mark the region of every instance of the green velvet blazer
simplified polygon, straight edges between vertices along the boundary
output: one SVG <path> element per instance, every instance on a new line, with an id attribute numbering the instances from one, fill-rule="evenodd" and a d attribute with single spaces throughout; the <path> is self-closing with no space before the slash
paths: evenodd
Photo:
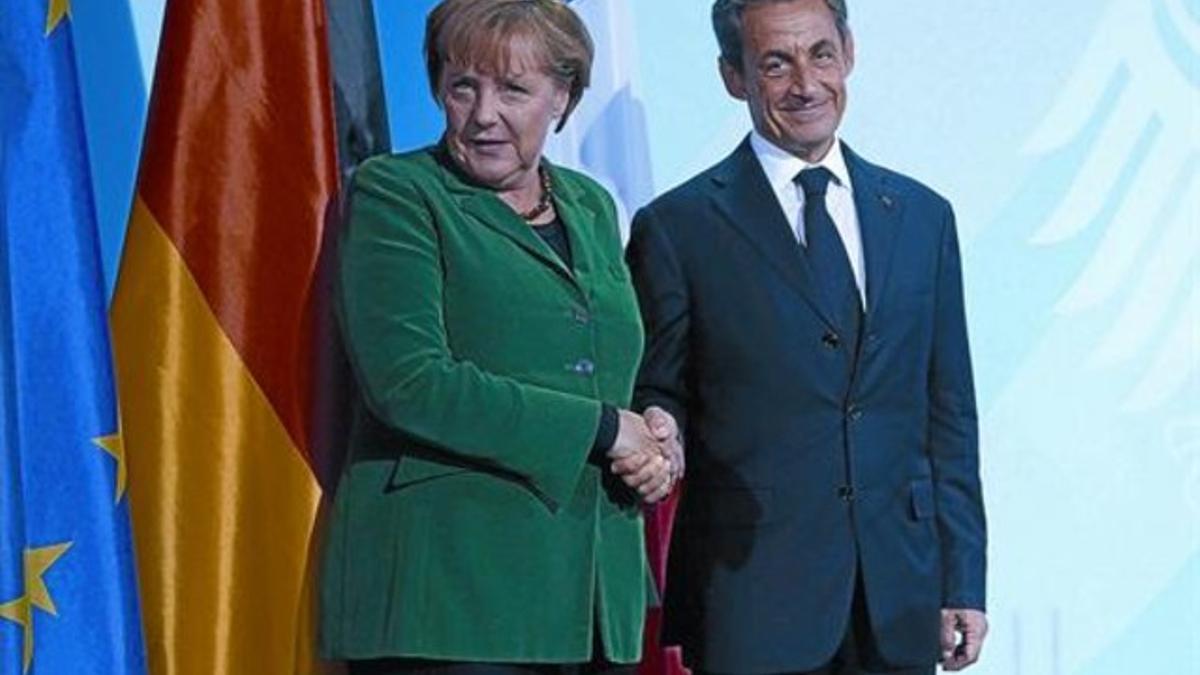
<path id="1" fill-rule="evenodd" d="M 350 432 L 350 454 L 334 500 L 321 577 L 321 649 L 328 658 L 418 657 L 469 661 L 563 663 L 587 661 L 597 649 L 616 663 L 639 661 L 644 615 L 651 595 L 640 511 L 630 492 L 587 459 L 597 431 L 602 401 L 627 408 L 643 347 L 642 325 L 622 252 L 614 204 L 603 188 L 581 174 L 549 165 L 557 210 L 568 233 L 575 269 L 568 269 L 548 245 L 492 192 L 470 184 L 449 167 L 443 151 L 436 147 L 408 154 L 378 157 L 361 165 L 353 182 L 349 221 L 340 252 L 339 308 L 345 342 L 363 395 Z"/>

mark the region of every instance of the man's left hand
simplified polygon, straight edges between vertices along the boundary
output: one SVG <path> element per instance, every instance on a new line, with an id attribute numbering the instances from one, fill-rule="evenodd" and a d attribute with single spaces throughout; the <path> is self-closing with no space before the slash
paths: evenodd
<path id="1" fill-rule="evenodd" d="M 978 660 L 988 628 L 986 616 L 982 611 L 971 609 L 943 609 L 941 613 L 942 670 L 950 672 L 964 670 Z"/>

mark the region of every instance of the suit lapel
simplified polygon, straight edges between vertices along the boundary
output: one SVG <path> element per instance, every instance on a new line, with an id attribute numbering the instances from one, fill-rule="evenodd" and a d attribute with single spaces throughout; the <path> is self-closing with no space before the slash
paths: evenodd
<path id="1" fill-rule="evenodd" d="M 897 193 L 885 184 L 884 174 L 860 158 L 843 144 L 843 149 L 853 186 L 854 200 L 862 238 L 866 265 L 867 309 L 868 321 L 875 316 L 883 299 L 903 212 L 903 204 Z"/>
<path id="2" fill-rule="evenodd" d="M 778 201 L 747 138 L 721 166 L 714 176 L 717 189 L 712 198 L 716 207 L 726 222 L 746 238 L 758 252 L 814 310 L 831 327 L 837 328 L 825 304 L 820 288 L 814 285 L 809 264 L 779 205 Z"/>

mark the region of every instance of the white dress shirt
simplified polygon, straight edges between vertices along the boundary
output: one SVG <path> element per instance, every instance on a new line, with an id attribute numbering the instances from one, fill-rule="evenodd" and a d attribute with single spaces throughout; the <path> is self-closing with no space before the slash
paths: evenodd
<path id="1" fill-rule="evenodd" d="M 811 164 L 774 145 L 756 131 L 752 131 L 750 140 L 752 148 L 760 163 L 790 227 L 799 242 L 805 245 L 803 213 L 805 197 L 802 189 L 794 180 L 801 170 L 823 166 L 833 174 L 826 193 L 826 207 L 847 252 L 862 303 L 866 308 L 866 294 L 865 263 L 859 222 L 853 199 L 853 188 L 839 138 L 835 140 L 829 152 L 817 164 Z"/>

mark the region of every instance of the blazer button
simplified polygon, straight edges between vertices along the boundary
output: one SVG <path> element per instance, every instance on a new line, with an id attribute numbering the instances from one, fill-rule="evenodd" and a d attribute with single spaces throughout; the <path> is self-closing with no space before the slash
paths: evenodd
<path id="1" fill-rule="evenodd" d="M 856 405 L 850 405 L 847 410 L 847 416 L 850 421 L 859 421 L 863 416 L 863 410 Z"/>
<path id="2" fill-rule="evenodd" d="M 595 365 L 591 360 L 585 359 L 581 359 L 571 366 L 570 369 L 575 373 L 582 376 L 591 376 L 595 370 Z"/>
<path id="3" fill-rule="evenodd" d="M 581 308 L 574 308 L 571 313 L 573 320 L 580 325 L 587 325 L 590 321 L 590 316 L 588 312 Z"/>
<path id="4" fill-rule="evenodd" d="M 837 490 L 837 494 L 840 499 L 845 502 L 851 502 L 855 500 L 856 496 L 856 491 L 854 487 L 850 486 L 840 486 Z"/>
<path id="5" fill-rule="evenodd" d="M 840 338 L 835 332 L 828 332 L 823 335 L 821 339 L 824 346 L 830 349 L 837 349 L 840 345 Z"/>

